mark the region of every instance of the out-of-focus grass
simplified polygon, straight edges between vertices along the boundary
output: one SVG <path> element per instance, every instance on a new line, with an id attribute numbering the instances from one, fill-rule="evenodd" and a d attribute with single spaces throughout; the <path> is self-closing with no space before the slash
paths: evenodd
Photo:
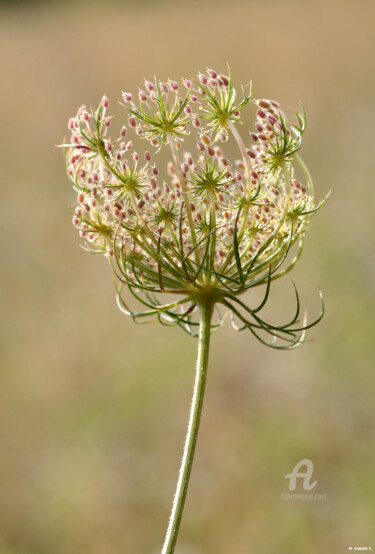
<path id="1" fill-rule="evenodd" d="M 105 91 L 119 117 L 123 112 L 116 106 L 121 88 L 134 90 L 144 76 L 186 76 L 208 65 L 223 68 L 229 62 L 237 84 L 253 78 L 255 95 L 278 98 L 286 108 L 302 98 L 309 118 L 303 153 L 315 178 L 318 197 L 332 189 L 332 196 L 309 230 L 304 257 L 292 275 L 311 313 L 318 307 L 317 283 L 323 288 L 327 306 L 326 320 L 309 334 L 317 340 L 290 354 L 267 351 L 245 334 L 236 334 L 228 326 L 214 336 L 207 396 L 198 452 L 178 550 L 182 554 L 313 554 L 346 552 L 349 545 L 374 545 L 375 496 L 374 395 L 375 391 L 373 209 L 374 204 L 372 136 L 374 125 L 374 10 L 372 2 L 326 1 L 287 2 L 177 3 L 28 5 L 0 12 L 1 100 L 0 106 L 1 214 L 0 461 L 0 554 L 109 554 L 158 552 L 164 533 L 180 459 L 193 382 L 195 342 L 177 330 L 155 326 L 137 327 L 119 313 L 115 305 L 110 273 L 103 260 L 82 252 L 70 223 L 73 195 L 65 178 L 61 152 L 53 147 L 62 140 L 68 118 L 82 102 L 95 105 Z M 288 491 L 285 476 L 302 457 L 314 460 L 318 492 L 327 494 L 327 501 L 305 503 L 281 502 L 280 493 Z M 276 313 L 282 316 L 292 297 L 290 279 L 276 285 L 272 297 Z"/>

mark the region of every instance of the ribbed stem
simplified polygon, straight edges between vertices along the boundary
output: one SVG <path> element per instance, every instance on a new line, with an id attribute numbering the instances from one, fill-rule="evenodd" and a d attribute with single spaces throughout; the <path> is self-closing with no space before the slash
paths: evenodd
<path id="1" fill-rule="evenodd" d="M 184 506 L 189 484 L 191 472 L 195 451 L 201 416 L 206 382 L 211 326 L 213 307 L 211 303 L 206 302 L 200 306 L 200 325 L 198 354 L 195 383 L 189 422 L 180 471 L 174 500 L 167 532 L 162 552 L 162 554 L 173 554 L 175 549 L 182 517 Z"/>

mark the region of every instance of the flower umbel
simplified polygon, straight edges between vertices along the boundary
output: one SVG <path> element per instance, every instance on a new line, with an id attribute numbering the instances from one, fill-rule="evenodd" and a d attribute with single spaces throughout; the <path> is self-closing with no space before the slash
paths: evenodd
<path id="1" fill-rule="evenodd" d="M 63 145 L 68 175 L 77 197 L 73 221 L 88 251 L 104 255 L 108 258 L 115 280 L 119 308 L 139 323 L 155 318 L 165 325 L 178 325 L 193 336 L 199 336 L 199 354 L 192 410 L 180 476 L 163 554 L 172 553 L 176 544 L 194 453 L 204 393 L 210 332 L 222 324 L 225 314 L 229 313 L 236 330 L 248 330 L 263 343 L 277 349 L 289 349 L 299 346 L 304 340 L 305 331 L 320 321 L 324 313 L 323 301 L 320 315 L 313 321 L 300 320 L 300 301 L 296 290 L 296 310 L 291 320 L 277 326 L 262 318 L 261 313 L 268 300 L 272 281 L 285 275 L 294 267 L 302 252 L 304 237 L 312 216 L 325 201 L 315 204 L 312 178 L 299 153 L 307 120 L 303 109 L 296 112 L 291 123 L 275 100 L 253 99 L 251 85 L 242 91 L 242 98 L 238 100 L 231 76 L 210 69 L 191 80 L 160 82 L 156 78 L 139 89 L 137 104 L 131 93 L 123 92 L 122 100 L 126 110 L 126 122 L 115 136 L 111 136 L 112 120 L 108 114 L 109 100 L 104 96 L 95 112 L 82 106 L 69 122 L 70 141 Z M 256 112 L 254 128 L 243 137 L 238 131 L 242 110 L 252 105 Z M 239 298 L 242 293 L 264 284 L 264 298 L 257 306 L 249 307 Z M 138 310 L 131 309 L 124 295 L 125 290 L 144 307 Z M 159 160 L 164 147 L 170 150 L 171 160 L 164 169 Z M 168 293 L 173 295 L 170 302 L 164 303 L 160 299 Z M 228 154 L 234 147 L 238 153 L 235 159 Z M 146 149 L 135 147 L 144 138 Z"/>
<path id="2" fill-rule="evenodd" d="M 322 204 L 315 206 L 311 177 L 297 153 L 301 146 L 306 121 L 304 111 L 296 112 L 296 122 L 290 124 L 276 101 L 251 98 L 251 90 L 237 103 L 231 75 L 222 75 L 211 69 L 192 80 L 185 79 L 180 87 L 177 82 L 145 81 L 144 89 L 138 92 L 138 106 L 130 93 L 124 92 L 122 97 L 128 112 L 128 127 L 122 127 L 116 139 L 109 135 L 113 120 L 107 115 L 108 99 L 104 96 L 95 112 L 82 106 L 70 121 L 71 139 L 65 146 L 68 175 L 78 196 L 73 222 L 89 251 L 107 255 L 116 278 L 119 306 L 137 321 L 155 315 L 164 324 L 177 324 L 194 336 L 199 324 L 193 319 L 202 298 L 211 297 L 215 305 L 231 311 L 232 319 L 240 322 L 239 329 L 249 329 L 257 338 L 275 348 L 291 348 L 301 343 L 305 329 L 318 322 L 299 324 L 299 300 L 296 292 L 297 308 L 295 317 L 286 324 L 275 326 L 261 319 L 259 312 L 267 300 L 271 282 L 290 271 L 301 254 L 304 235 L 312 216 Z M 241 137 L 237 129 L 242 110 L 249 103 L 257 107 L 255 126 L 247 140 Z M 265 283 L 265 297 L 260 307 L 248 308 L 239 299 L 240 293 Z M 122 295 L 124 284 L 147 309 L 143 311 L 131 311 Z M 138 153 L 128 135 L 130 131 L 147 140 L 156 151 Z M 157 154 L 164 145 L 170 147 L 172 159 L 165 173 L 157 164 Z M 238 144 L 240 158 L 230 161 L 223 150 L 230 134 Z M 182 141 L 190 135 L 196 136 L 197 154 L 181 153 Z M 157 294 L 175 293 L 183 297 L 164 306 Z M 296 255 L 287 262 L 288 253 L 295 242 L 299 244 Z"/>

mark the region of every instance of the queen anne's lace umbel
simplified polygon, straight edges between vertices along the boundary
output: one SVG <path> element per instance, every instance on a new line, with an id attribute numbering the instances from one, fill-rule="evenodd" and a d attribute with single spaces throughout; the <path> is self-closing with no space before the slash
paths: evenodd
<path id="1" fill-rule="evenodd" d="M 137 103 L 130 93 L 124 91 L 122 98 L 127 111 L 127 120 L 116 139 L 111 136 L 111 118 L 107 113 L 110 102 L 103 96 L 97 111 L 82 106 L 69 122 L 70 142 L 64 145 L 68 176 L 78 196 L 73 222 L 89 251 L 106 255 L 115 274 L 120 307 L 136 319 L 156 315 L 162 323 L 179 325 L 192 334 L 195 328 L 194 313 L 203 298 L 211 297 L 213 303 L 224 305 L 240 324 L 239 329 L 247 328 L 264 343 L 280 348 L 300 345 L 305 329 L 318 322 L 299 324 L 299 299 L 295 317 L 285 325 L 273 326 L 260 319 L 259 312 L 267 301 L 271 281 L 287 273 L 295 264 L 302 250 L 304 234 L 312 215 L 320 206 L 315 205 L 311 176 L 298 154 L 305 128 L 304 110 L 296 112 L 294 122 L 290 123 L 276 101 L 251 98 L 251 85 L 239 100 L 230 77 L 209 69 L 194 80 L 183 79 L 181 86 L 175 81 L 145 81 L 143 88 L 139 89 Z M 266 285 L 265 297 L 260 305 L 251 310 L 237 298 L 243 291 L 262 284 Z M 256 125 L 244 139 L 238 131 L 242 108 L 251 103 L 256 106 Z M 122 298 L 123 285 L 148 308 L 142 312 L 132 312 Z M 169 148 L 171 159 L 166 168 L 158 165 L 158 154 L 163 147 Z M 196 136 L 194 153 L 181 151 L 186 135 Z M 181 299 L 161 306 L 159 292 L 182 295 Z M 231 161 L 227 155 L 229 140 L 235 142 L 239 159 Z M 136 141 L 138 136 L 146 140 L 146 151 L 135 150 L 131 137 Z M 295 243 L 299 245 L 293 258 L 287 261 L 288 252 Z M 264 333 L 272 336 L 267 342 Z"/>

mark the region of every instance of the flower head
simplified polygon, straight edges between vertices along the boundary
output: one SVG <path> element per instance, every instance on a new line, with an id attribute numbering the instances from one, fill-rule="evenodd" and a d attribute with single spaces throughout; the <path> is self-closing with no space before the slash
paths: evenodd
<path id="1" fill-rule="evenodd" d="M 103 97 L 96 111 L 81 107 L 69 122 L 70 142 L 64 145 L 68 176 L 77 194 L 77 204 L 72 221 L 89 251 L 107 255 L 116 278 L 119 306 L 136 320 L 155 315 L 162 323 L 179 325 L 194 335 L 194 312 L 203 300 L 224 306 L 240 324 L 239 328 L 247 328 L 264 343 L 266 334 L 271 336 L 270 346 L 281 348 L 296 346 L 302 341 L 304 330 L 318 321 L 299 324 L 299 302 L 297 293 L 297 314 L 290 323 L 276 327 L 263 321 L 259 313 L 267 301 L 271 282 L 285 274 L 294 266 L 302 250 L 304 235 L 312 215 L 321 206 L 315 204 L 311 177 L 304 163 L 298 155 L 306 122 L 304 111 L 296 112 L 296 123 L 290 123 L 276 101 L 251 98 L 251 88 L 238 100 L 231 76 L 209 69 L 192 80 L 183 79 L 181 86 L 175 81 L 145 81 L 138 94 L 138 105 L 133 95 L 125 91 L 122 96 L 127 112 L 127 121 L 116 138 L 111 137 L 112 120 L 107 114 L 109 100 Z M 247 308 L 238 297 L 244 291 L 264 283 L 266 288 L 263 302 L 255 308 Z M 256 123 L 247 137 L 242 137 L 237 128 L 244 108 L 252 103 L 256 109 Z M 147 308 L 142 313 L 130 310 L 122 295 L 124 286 Z M 170 149 L 171 160 L 165 169 L 158 161 L 158 153 L 163 146 Z M 132 143 L 144 138 L 154 150 L 138 152 Z M 160 303 L 160 295 L 167 293 L 182 295 L 165 306 Z M 231 159 L 223 149 L 232 147 L 231 141 L 238 149 L 238 159 Z M 189 141 L 197 148 L 196 153 L 182 152 L 182 143 Z M 295 256 L 288 262 L 288 254 L 295 242 L 299 245 Z M 276 339 L 284 340 L 283 346 Z"/>

